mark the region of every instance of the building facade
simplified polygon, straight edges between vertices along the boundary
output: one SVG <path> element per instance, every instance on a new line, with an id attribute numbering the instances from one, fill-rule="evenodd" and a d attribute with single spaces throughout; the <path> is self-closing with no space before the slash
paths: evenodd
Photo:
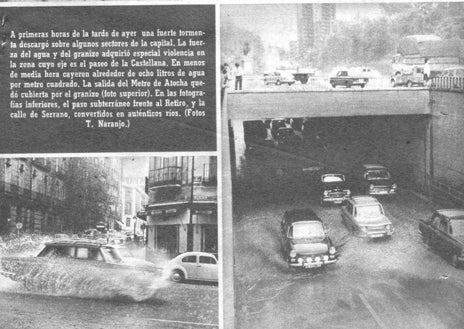
<path id="1" fill-rule="evenodd" d="M 147 235 L 147 259 L 152 260 L 158 255 L 166 255 L 172 258 L 176 255 L 188 251 L 194 251 L 217 252 L 218 248 L 217 215 L 217 158 L 208 156 L 181 156 L 179 157 L 158 157 L 150 158 L 149 167 L 149 176 L 147 182 L 147 187 L 149 198 L 149 202 L 146 208 L 148 230 Z"/>
<path id="2" fill-rule="evenodd" d="M 21 230 L 29 233 L 52 232 L 62 231 L 63 223 L 65 193 L 64 182 L 67 169 L 66 159 L 62 158 L 2 158 L 0 162 L 0 235 L 16 232 L 18 223 Z"/>
<path id="3" fill-rule="evenodd" d="M 21 232 L 32 233 L 56 233 L 60 232 L 77 233 L 99 221 L 103 221 L 113 228 L 115 222 L 120 219 L 121 208 L 121 160 L 117 158 L 2 158 L 0 162 L 0 236 L 16 231 L 20 227 Z"/>

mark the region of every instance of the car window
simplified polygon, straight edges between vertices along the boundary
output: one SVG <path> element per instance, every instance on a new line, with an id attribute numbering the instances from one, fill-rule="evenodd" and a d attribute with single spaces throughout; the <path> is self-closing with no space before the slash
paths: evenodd
<path id="1" fill-rule="evenodd" d="M 464 220 L 451 220 L 449 224 L 449 234 L 453 235 L 454 236 L 464 236 Z"/>
<path id="2" fill-rule="evenodd" d="M 42 257 L 74 257 L 74 247 L 58 246 L 48 246 L 37 256 Z"/>
<path id="3" fill-rule="evenodd" d="M 216 260 L 214 258 L 207 256 L 200 256 L 199 259 L 199 263 L 206 264 L 216 264 Z"/>
<path id="4" fill-rule="evenodd" d="M 78 247 L 77 249 L 76 258 L 81 259 L 88 259 L 89 252 L 88 248 L 84 247 Z"/>
<path id="5" fill-rule="evenodd" d="M 439 230 L 443 232 L 448 233 L 448 223 L 446 219 L 441 219 L 439 225 Z"/>
<path id="6" fill-rule="evenodd" d="M 432 219 L 432 225 L 438 228 L 440 221 L 440 217 L 437 215 L 435 215 Z"/>
<path id="7" fill-rule="evenodd" d="M 375 217 L 383 214 L 383 210 L 381 206 L 379 204 L 377 205 L 361 206 L 357 206 L 355 209 L 355 214 L 353 214 L 357 217 Z"/>
<path id="8" fill-rule="evenodd" d="M 196 263 L 196 258 L 198 258 L 194 255 L 192 256 L 187 256 L 183 258 L 182 257 L 182 262 L 187 263 Z"/>
<path id="9" fill-rule="evenodd" d="M 102 261 L 104 260 L 101 253 L 100 252 L 98 248 L 92 248 L 88 250 L 88 259 L 91 260 Z"/>
<path id="10" fill-rule="evenodd" d="M 289 238 L 298 239 L 308 239 L 323 240 L 325 237 L 325 232 L 322 223 L 318 222 L 300 222 L 294 224 L 290 227 L 289 234 Z"/>
<path id="11" fill-rule="evenodd" d="M 387 171 L 389 170 L 381 169 L 377 169 L 375 170 L 371 170 L 367 171 L 366 176 L 367 179 L 370 180 L 389 179 L 390 179 L 390 173 Z"/>
<path id="12" fill-rule="evenodd" d="M 101 249 L 101 253 L 102 253 L 106 262 L 111 263 L 118 263 L 122 261 L 122 259 L 117 250 L 111 247 L 102 247 Z"/>

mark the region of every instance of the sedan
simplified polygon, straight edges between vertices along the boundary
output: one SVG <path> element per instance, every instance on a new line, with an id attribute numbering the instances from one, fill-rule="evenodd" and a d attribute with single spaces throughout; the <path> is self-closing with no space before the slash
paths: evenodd
<path id="1" fill-rule="evenodd" d="M 175 282 L 182 282 L 186 280 L 192 280 L 218 282 L 218 262 L 217 258 L 214 254 L 202 252 L 187 252 L 179 255 L 170 261 L 168 265 L 168 268 L 171 280 Z"/>

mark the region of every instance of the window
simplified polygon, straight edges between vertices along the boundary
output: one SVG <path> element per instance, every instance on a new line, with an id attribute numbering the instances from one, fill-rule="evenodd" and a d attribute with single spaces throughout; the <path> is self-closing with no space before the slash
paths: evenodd
<path id="1" fill-rule="evenodd" d="M 184 263 L 196 263 L 196 256 L 187 256 L 183 258 L 182 261 Z"/>
<path id="2" fill-rule="evenodd" d="M 199 259 L 199 263 L 204 264 L 216 264 L 216 260 L 214 258 L 207 256 L 200 256 Z"/>
<path id="3" fill-rule="evenodd" d="M 86 248 L 82 247 L 78 247 L 77 249 L 76 258 L 81 259 L 87 259 L 89 255 L 89 250 Z"/>
<path id="4" fill-rule="evenodd" d="M 93 248 L 95 249 L 89 249 L 88 258 L 90 260 L 103 261 L 103 258 L 99 250 L 100 249 Z"/>
<path id="5" fill-rule="evenodd" d="M 448 224 L 446 219 L 441 219 L 439 225 L 439 230 L 443 232 L 448 233 Z"/>
<path id="6" fill-rule="evenodd" d="M 440 217 L 436 215 L 436 217 L 435 215 L 432 219 L 432 225 L 436 227 L 440 226 L 439 225 L 440 219 Z"/>

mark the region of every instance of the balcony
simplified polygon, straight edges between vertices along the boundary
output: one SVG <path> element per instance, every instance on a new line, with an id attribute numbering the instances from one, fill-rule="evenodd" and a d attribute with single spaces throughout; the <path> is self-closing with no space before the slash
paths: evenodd
<path id="1" fill-rule="evenodd" d="M 166 167 L 154 170 L 150 173 L 149 184 L 149 188 L 161 186 L 180 186 L 182 183 L 182 167 Z"/>
<path id="2" fill-rule="evenodd" d="M 49 159 L 45 158 L 33 158 L 32 160 L 32 164 L 42 169 L 43 170 L 48 172 L 51 171 L 51 162 Z"/>
<path id="3" fill-rule="evenodd" d="M 26 198 L 30 198 L 30 192 L 32 191 L 23 188 L 15 184 L 8 183 L 4 182 L 0 182 L 0 192 L 2 192 L 6 193 L 10 195 L 23 197 Z"/>

